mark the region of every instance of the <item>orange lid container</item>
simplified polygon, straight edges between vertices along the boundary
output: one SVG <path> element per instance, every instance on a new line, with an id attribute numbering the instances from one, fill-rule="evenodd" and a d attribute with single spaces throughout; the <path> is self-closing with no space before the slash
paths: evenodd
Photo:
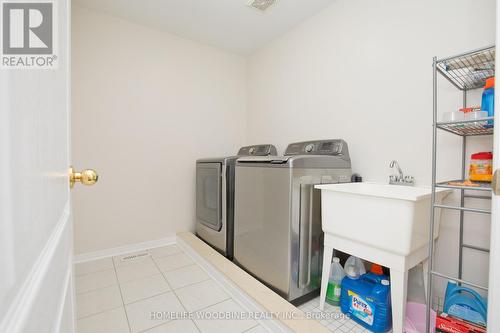
<path id="1" fill-rule="evenodd" d="M 470 180 L 474 181 L 491 182 L 493 177 L 492 174 L 493 170 L 492 169 L 493 165 L 492 164 L 493 155 L 492 152 L 479 152 L 481 153 L 472 154 L 470 163 L 469 172 L 469 176 Z"/>
<path id="2" fill-rule="evenodd" d="M 377 264 L 373 263 L 375 264 L 372 264 L 370 271 L 375 274 L 379 275 L 383 275 L 383 269 L 381 265 Z"/>
<path id="3" fill-rule="evenodd" d="M 495 86 L 495 78 L 493 77 L 491 77 L 487 79 L 486 80 L 484 88 L 485 89 L 491 88 Z"/>

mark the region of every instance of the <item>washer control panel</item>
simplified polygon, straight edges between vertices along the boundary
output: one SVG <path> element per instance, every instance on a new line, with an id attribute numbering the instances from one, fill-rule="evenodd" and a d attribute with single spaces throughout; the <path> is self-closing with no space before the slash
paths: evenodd
<path id="1" fill-rule="evenodd" d="M 347 149 L 347 145 L 344 140 L 338 139 L 333 140 L 328 140 L 308 141 L 289 144 L 285 152 L 285 156 L 296 155 L 335 155 L 335 156 L 344 154 L 346 149 Z"/>

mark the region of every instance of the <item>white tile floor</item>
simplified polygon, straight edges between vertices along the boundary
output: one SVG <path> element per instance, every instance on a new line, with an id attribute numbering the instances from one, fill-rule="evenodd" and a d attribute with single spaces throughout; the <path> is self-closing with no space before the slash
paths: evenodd
<path id="1" fill-rule="evenodd" d="M 184 318 L 172 320 L 164 312 L 180 314 L 188 312 L 212 313 L 219 312 L 247 312 L 236 302 L 199 266 L 177 246 L 173 245 L 132 254 L 77 264 L 75 268 L 77 299 L 77 324 L 79 333 L 168 333 L 172 332 L 195 333 L 238 333 L 242 332 L 257 333 L 269 332 L 253 320 L 209 320 L 205 318 L 197 317 L 192 320 Z"/>
<path id="2" fill-rule="evenodd" d="M 79 333 L 168 333 L 172 332 L 195 333 L 264 333 L 269 331 L 256 321 L 248 319 L 207 319 L 205 314 L 248 312 L 225 292 L 218 282 L 213 280 L 206 272 L 177 246 L 172 245 L 117 257 L 101 259 L 76 265 L 77 323 Z M 327 305 L 323 317 L 319 307 L 319 300 L 317 298 L 300 306 L 301 311 L 308 312 L 332 332 L 365 332 L 363 328 L 341 314 L 338 308 Z M 173 318 L 165 315 L 172 313 L 183 314 L 187 312 L 199 314 L 193 318 Z"/>

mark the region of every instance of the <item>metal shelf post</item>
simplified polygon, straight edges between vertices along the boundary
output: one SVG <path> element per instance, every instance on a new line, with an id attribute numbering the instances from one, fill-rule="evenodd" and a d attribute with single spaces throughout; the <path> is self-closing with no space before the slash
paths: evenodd
<path id="1" fill-rule="evenodd" d="M 431 204 L 430 229 L 429 236 L 429 256 L 428 254 L 429 265 L 426 307 L 426 332 L 430 333 L 430 314 L 432 303 L 433 291 L 433 280 L 434 262 L 433 258 L 434 250 L 434 236 L 435 214 L 435 210 L 436 182 L 436 167 L 437 133 L 437 57 L 433 57 L 433 113 L 432 156 L 432 181 Z"/>
<path id="2" fill-rule="evenodd" d="M 462 280 L 463 262 L 463 245 L 464 239 L 463 235 L 464 227 L 464 217 L 465 211 L 461 209 L 459 215 L 460 220 L 459 229 L 459 253 L 458 278 Z M 462 140 L 462 168 L 461 179 L 465 179 L 466 171 L 466 157 L 467 137 L 463 135 Z M 460 206 L 464 208 L 465 202 L 465 190 L 461 188 L 460 193 Z M 467 107 L 467 89 L 463 89 L 463 108 Z"/>

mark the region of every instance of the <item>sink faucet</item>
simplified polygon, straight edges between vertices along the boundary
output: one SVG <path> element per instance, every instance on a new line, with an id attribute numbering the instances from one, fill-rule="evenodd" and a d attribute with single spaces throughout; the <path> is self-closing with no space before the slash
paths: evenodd
<path id="1" fill-rule="evenodd" d="M 390 184 L 394 185 L 398 185 L 413 186 L 414 184 L 414 177 L 409 175 L 405 176 L 399 164 L 396 160 L 394 160 L 390 162 L 390 168 L 394 168 L 398 171 L 398 175 L 390 175 L 389 180 L 390 178 Z"/>

